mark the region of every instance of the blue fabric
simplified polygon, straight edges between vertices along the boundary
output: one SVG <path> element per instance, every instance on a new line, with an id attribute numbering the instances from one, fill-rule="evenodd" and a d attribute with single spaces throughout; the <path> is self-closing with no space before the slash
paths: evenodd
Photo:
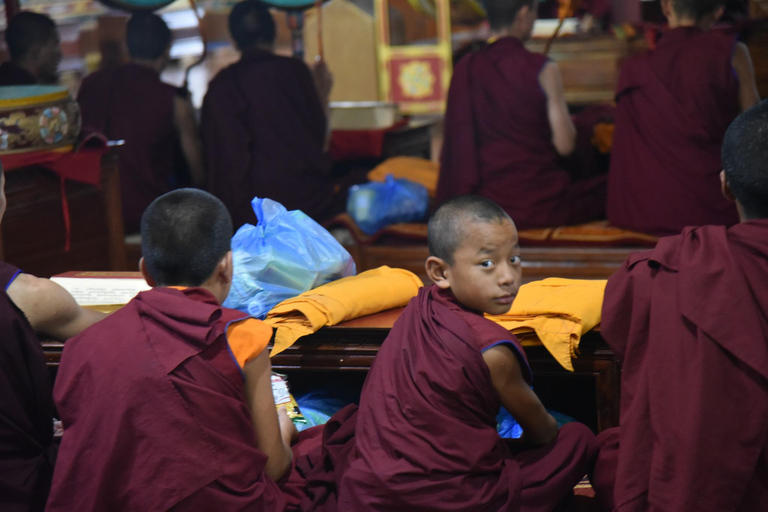
<path id="1" fill-rule="evenodd" d="M 512 415 L 504 408 L 502 407 L 496 419 L 497 423 L 497 429 L 501 438 L 512 438 L 516 439 L 521 437 L 523 432 L 522 428 Z M 574 419 L 564 414 L 551 410 L 547 410 L 557 422 L 558 426 L 561 427 L 566 424 L 575 421 Z"/>

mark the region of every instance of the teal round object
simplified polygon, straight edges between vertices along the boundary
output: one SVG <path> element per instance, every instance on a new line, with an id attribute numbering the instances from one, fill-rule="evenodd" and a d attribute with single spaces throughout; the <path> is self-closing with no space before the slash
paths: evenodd
<path id="1" fill-rule="evenodd" d="M 128 11 L 154 11 L 162 8 L 174 2 L 176 0 L 97 0 L 101 3 L 109 7 L 115 8 Z"/>
<path id="2" fill-rule="evenodd" d="M 311 0 L 261 0 L 265 3 L 273 7 L 280 9 L 306 9 L 314 6 L 315 2 Z"/>

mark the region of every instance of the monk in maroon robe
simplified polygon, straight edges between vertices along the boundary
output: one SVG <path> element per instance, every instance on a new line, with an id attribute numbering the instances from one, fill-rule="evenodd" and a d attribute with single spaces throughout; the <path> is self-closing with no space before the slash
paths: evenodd
<path id="1" fill-rule="evenodd" d="M 50 281 L 22 273 L 19 269 L 5 262 L 0 262 L 0 404 L 0 510 L 7 512 L 43 511 L 48 494 L 56 452 L 53 436 L 54 409 L 47 366 L 36 331 L 56 339 L 64 340 L 102 318 L 102 314 L 81 309 L 64 289 Z M 0 221 L 5 211 L 4 174 L 0 165 Z"/>
<path id="2" fill-rule="evenodd" d="M 276 55 L 272 52 L 275 35 L 274 21 L 266 5 L 255 0 L 247 0 L 236 5 L 230 14 L 229 21 L 230 32 L 242 54 L 241 60 L 223 70 L 212 80 L 204 100 L 201 125 L 208 172 L 208 190 L 221 199 L 231 212 L 235 226 L 257 222 L 250 203 L 254 197 L 267 197 L 282 203 L 288 210 L 299 209 L 319 222 L 344 210 L 346 191 L 336 191 L 331 174 L 331 163 L 325 151 L 328 127 L 325 111 L 331 84 L 330 74 L 321 62 L 312 71 L 300 60 Z"/>
<path id="3" fill-rule="evenodd" d="M 489 198 L 504 208 L 520 229 L 583 223 L 603 216 L 605 205 L 605 175 L 576 181 L 558 163 L 559 157 L 573 153 L 577 133 L 565 103 L 562 81 L 557 65 L 542 55 L 529 52 L 522 43 L 530 36 L 536 16 L 535 2 L 528 0 L 494 0 L 485 3 L 492 32 L 498 40 L 463 58 L 455 68 L 450 88 L 445 121 L 445 132 L 437 199 L 438 205 L 453 197 L 470 193 Z"/>
<path id="4" fill-rule="evenodd" d="M 737 114 L 755 104 L 759 100 L 748 49 L 733 36 L 709 29 L 722 13 L 722 5 L 715 11 L 705 12 L 691 0 L 665 0 L 662 5 L 671 27 L 662 37 L 655 50 L 632 57 L 622 67 L 618 84 L 614 142 L 609 175 L 607 212 L 609 221 L 616 226 L 662 236 L 679 233 L 684 227 L 710 224 L 730 226 L 739 221 L 734 205 L 721 196 L 718 176 L 721 169 L 720 150 L 724 133 Z"/>
<path id="5" fill-rule="evenodd" d="M 138 232 L 142 213 L 153 200 L 171 190 L 190 183 L 196 186 L 203 186 L 202 153 L 191 103 L 184 93 L 177 88 L 161 81 L 159 74 L 168 64 L 172 35 L 162 18 L 152 13 L 136 13 L 127 24 L 127 46 L 132 60 L 123 66 L 99 71 L 87 77 L 83 82 L 78 95 L 84 126 L 102 133 L 112 140 L 121 140 L 125 143 L 117 148 L 120 170 L 120 183 L 124 228 L 127 233 Z"/>
<path id="6" fill-rule="evenodd" d="M 768 292 L 768 146 L 764 143 L 768 125 L 768 103 L 763 102 L 736 119 L 725 135 L 723 150 L 723 188 L 726 195 L 735 198 L 742 222 L 731 227 L 711 226 L 685 229 L 681 235 L 662 239 L 654 250 L 634 254 L 608 282 L 602 316 L 602 335 L 622 362 L 620 427 L 600 434 L 604 445 L 591 483 L 613 511 L 677 511 L 688 510 L 720 512 L 768 510 Z"/>
<path id="7" fill-rule="evenodd" d="M 10 61 L 0 64 L 0 86 L 10 86 L 44 84 L 55 84 L 58 80 L 57 69 L 62 57 L 58 32 L 55 23 L 46 15 L 28 11 L 24 11 L 17 14 L 11 19 L 5 32 L 5 39 L 10 57 Z"/>
<path id="8" fill-rule="evenodd" d="M 364 385 L 356 421 L 354 447 L 338 488 L 338 510 L 547 511 L 572 496 L 572 489 L 590 467 L 595 454 L 595 438 L 586 426 L 572 423 L 560 429 L 531 389 L 531 372 L 521 345 L 510 332 L 482 316 L 483 312 L 498 314 L 508 311 L 520 284 L 521 272 L 517 232 L 511 220 L 499 206 L 479 196 L 464 196 L 444 204 L 429 222 L 429 242 L 432 254 L 427 261 L 427 273 L 436 285 L 425 288 L 409 303 L 383 344 Z M 495 419 L 502 404 L 522 425 L 528 450 L 498 436 Z"/>
<path id="9" fill-rule="evenodd" d="M 271 391 L 269 352 L 265 349 L 273 331 L 265 323 L 219 305 L 227 295 L 232 280 L 231 219 L 223 204 L 207 192 L 183 188 L 160 197 L 147 209 L 142 220 L 142 271 L 149 284 L 157 287 L 142 293 L 110 317 L 67 343 L 53 395 L 62 418 L 64 432 L 47 511 L 99 510 L 230 510 L 281 511 L 286 502 L 276 483 L 291 466 L 291 441 L 297 431 L 284 409 L 276 411 Z"/>

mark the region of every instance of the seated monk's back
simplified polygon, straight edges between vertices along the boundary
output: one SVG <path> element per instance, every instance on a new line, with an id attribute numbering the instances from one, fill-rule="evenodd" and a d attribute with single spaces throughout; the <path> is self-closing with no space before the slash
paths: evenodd
<path id="1" fill-rule="evenodd" d="M 162 82 L 157 72 L 145 66 L 134 64 L 127 64 L 117 68 L 99 71 L 89 76 L 84 80 L 78 95 L 84 127 L 95 129 L 113 140 L 124 140 L 125 144 L 117 149 L 119 157 L 121 196 L 125 229 L 127 233 L 139 231 L 141 214 L 154 199 L 174 188 L 174 176 L 184 169 L 185 163 L 178 140 L 179 135 L 174 123 L 174 99 L 178 89 Z"/>
<path id="2" fill-rule="evenodd" d="M 735 37 L 694 27 L 679 27 L 664 34 L 654 51 L 632 57 L 622 66 L 617 93 L 616 127 L 609 178 L 607 213 L 610 222 L 620 227 L 661 235 L 678 234 L 684 227 L 708 224 L 731 225 L 738 221 L 735 206 L 721 195 L 719 174 L 722 169 L 720 151 L 724 134 L 729 124 L 739 113 L 739 82 L 731 61 L 736 43 Z"/>
<path id="3" fill-rule="evenodd" d="M 488 198 L 499 203 L 521 229 L 570 223 L 555 212 L 571 184 L 569 173 L 557 166 L 558 154 L 552 142 L 552 133 L 547 112 L 547 97 L 539 81 L 540 73 L 548 61 L 545 56 L 529 52 L 520 40 L 512 37 L 505 37 L 462 59 L 457 66 L 451 84 L 445 122 L 445 140 L 441 164 L 441 183 L 438 187 L 438 203 L 461 194 L 472 193 Z"/>
<path id="4" fill-rule="evenodd" d="M 308 67 L 299 60 L 275 55 L 266 51 L 254 51 L 219 73 L 211 82 L 204 101 L 201 126 L 208 170 L 208 190 L 224 202 L 232 215 L 235 227 L 256 220 L 249 204 L 254 196 L 267 197 L 282 203 L 288 210 L 299 209 L 321 221 L 332 200 L 333 190 L 330 161 L 324 151 L 327 124 L 325 114 Z"/>

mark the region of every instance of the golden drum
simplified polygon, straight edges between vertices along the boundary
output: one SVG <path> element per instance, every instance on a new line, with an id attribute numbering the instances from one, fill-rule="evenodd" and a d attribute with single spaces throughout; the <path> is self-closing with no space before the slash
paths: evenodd
<path id="1" fill-rule="evenodd" d="M 55 86 L 30 85 L 28 86 L 8 86 L 0 87 L 0 154 L 7 154 L 60 149 L 65 149 L 73 145 L 79 134 L 81 125 L 80 110 L 66 88 Z"/>

